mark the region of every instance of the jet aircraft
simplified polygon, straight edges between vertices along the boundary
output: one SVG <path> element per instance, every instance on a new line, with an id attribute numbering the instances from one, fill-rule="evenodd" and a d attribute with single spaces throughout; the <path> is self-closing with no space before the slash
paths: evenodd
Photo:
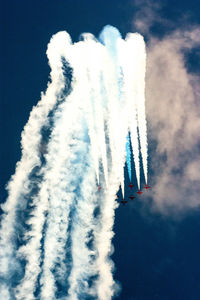
<path id="1" fill-rule="evenodd" d="M 144 188 L 147 190 L 151 188 L 150 186 L 146 184 Z"/>
<path id="2" fill-rule="evenodd" d="M 131 189 L 135 186 L 131 183 L 130 182 L 129 186 Z"/>
<path id="3" fill-rule="evenodd" d="M 122 200 L 121 202 L 123 205 L 124 206 L 127 202 L 128 201 Z"/>
<path id="4" fill-rule="evenodd" d="M 128 197 L 132 200 L 136 198 L 137 197 L 135 197 L 132 195 Z"/>
<path id="5" fill-rule="evenodd" d="M 141 195 L 143 192 L 139 190 L 138 189 L 137 194 Z"/>

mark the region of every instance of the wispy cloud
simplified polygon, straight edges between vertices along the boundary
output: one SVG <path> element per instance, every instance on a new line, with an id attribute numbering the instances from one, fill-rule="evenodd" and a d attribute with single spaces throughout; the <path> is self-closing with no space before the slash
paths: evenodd
<path id="1" fill-rule="evenodd" d="M 133 24 L 134 31 L 137 30 L 141 33 L 145 35 L 149 34 L 151 31 L 152 26 L 156 24 L 155 23 L 169 26 L 170 24 L 169 20 L 163 18 L 161 14 L 162 6 L 163 8 L 163 3 L 160 2 L 162 1 L 142 0 L 135 0 L 131 2 L 131 3 L 135 11 L 133 20 L 132 24 Z"/>
<path id="2" fill-rule="evenodd" d="M 188 71 L 187 53 L 200 46 L 200 27 L 188 25 L 186 31 L 185 26 L 172 31 L 160 39 L 153 37 L 149 28 L 159 21 L 165 25 L 168 22 L 157 15 L 162 8 L 160 4 L 152 5 L 153 1 L 145 1 L 146 5 L 141 9 L 142 5 L 135 1 L 134 2 L 138 9 L 133 22 L 135 27 L 145 33 L 149 41 L 147 49 L 146 99 L 146 105 L 149 133 L 149 143 L 155 142 L 154 150 L 150 158 L 150 164 L 152 175 L 150 180 L 154 186 L 152 191 L 154 207 L 160 210 L 164 213 L 168 213 L 172 211 L 180 211 L 191 208 L 195 208 L 200 205 L 199 194 L 199 183 L 200 175 L 199 168 L 200 156 L 199 152 L 200 140 L 200 136 L 199 132 L 200 126 L 199 82 L 200 80 L 199 75 Z"/>

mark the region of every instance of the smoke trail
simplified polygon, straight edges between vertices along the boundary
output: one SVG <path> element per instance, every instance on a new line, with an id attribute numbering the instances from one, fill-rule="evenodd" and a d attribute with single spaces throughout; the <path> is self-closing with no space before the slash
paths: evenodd
<path id="1" fill-rule="evenodd" d="M 131 156 L 130 143 L 130 139 L 129 135 L 127 135 L 126 140 L 126 157 L 128 172 L 130 182 L 132 177 L 131 174 Z"/>
<path id="2" fill-rule="evenodd" d="M 138 110 L 137 112 L 138 106 L 138 101 L 141 99 L 138 99 L 138 84 L 140 84 L 139 77 L 141 72 L 143 75 L 144 71 L 140 69 L 140 65 L 138 61 L 138 54 L 141 50 L 141 46 L 138 42 L 141 38 L 139 34 L 130 34 L 126 36 L 126 41 L 121 40 L 118 44 L 118 52 L 120 64 L 122 68 L 123 72 L 124 84 L 123 88 L 127 107 L 126 108 L 126 115 L 125 117 L 128 121 L 128 127 L 130 131 L 131 141 L 133 149 L 133 155 L 136 173 L 138 188 L 140 188 L 140 169 L 139 150 L 139 146 L 138 139 L 139 139 L 137 127 L 139 126 L 141 129 L 141 120 L 138 122 Z M 146 123 L 142 128 L 146 129 Z M 144 136 L 142 140 L 145 140 Z M 144 157 L 144 155 L 141 156 Z"/>
<path id="3" fill-rule="evenodd" d="M 31 214 L 31 218 L 26 222 L 31 226 L 31 230 L 25 233 L 26 239 L 26 244 L 19 248 L 18 255 L 26 260 L 25 275 L 20 284 L 15 291 L 15 295 L 17 299 L 34 299 L 34 295 L 35 287 L 38 275 L 40 273 L 41 255 L 41 245 L 42 233 L 45 221 L 45 218 L 49 208 L 48 199 L 48 193 L 45 187 L 47 180 L 44 176 L 43 179 L 39 186 L 40 189 L 39 194 L 34 197 L 33 200 L 32 206 L 35 207 Z M 55 35 L 54 35 L 48 48 L 47 53 L 52 70 L 51 74 L 55 74 L 57 78 L 58 83 L 62 88 L 60 92 L 65 88 L 65 80 L 63 72 L 62 58 L 67 56 L 66 54 L 71 46 L 70 38 L 66 32 L 61 32 Z M 47 169 L 46 166 L 41 169 L 40 173 L 41 173 L 43 177 Z M 58 92 L 56 92 L 54 98 L 55 96 L 55 102 L 59 100 L 60 97 Z M 48 96 L 48 89 L 46 94 Z"/>
<path id="4" fill-rule="evenodd" d="M 96 225 L 94 221 L 94 211 L 98 204 L 97 201 L 97 195 L 95 195 L 93 186 L 95 186 L 95 182 L 94 171 L 89 164 L 84 168 L 88 173 L 83 180 L 82 184 L 80 188 L 80 195 L 77 202 L 76 209 L 76 213 L 73 219 L 72 229 L 71 234 L 71 246 L 73 266 L 70 273 L 68 281 L 70 287 L 68 292 L 69 296 L 68 299 L 80 299 L 80 297 L 84 298 L 84 295 L 91 295 L 96 297 L 96 292 L 91 285 L 91 288 L 88 283 L 91 277 L 97 275 L 97 269 L 95 265 L 95 256 L 97 256 L 97 251 L 92 246 L 92 235 L 95 230 L 96 232 Z M 88 152 L 84 153 L 87 155 Z"/>
<path id="5" fill-rule="evenodd" d="M 66 277 L 67 267 L 71 268 L 69 262 L 66 263 L 66 247 L 68 235 L 67 233 L 70 223 L 70 212 L 76 204 L 78 200 L 78 188 L 79 184 L 82 184 L 82 173 L 87 162 L 85 158 L 84 152 L 86 152 L 83 139 L 85 138 L 82 132 L 84 127 L 82 120 L 82 112 L 77 104 L 76 99 L 80 100 L 75 93 L 72 93 L 70 101 L 62 111 L 62 117 L 59 121 L 52 136 L 51 147 L 52 151 L 49 152 L 48 168 L 49 168 L 48 185 L 47 187 L 49 195 L 49 213 L 47 219 L 47 228 L 45 234 L 43 272 L 41 278 L 42 289 L 41 290 L 41 299 L 54 299 L 54 295 L 56 290 L 56 280 L 59 281 L 59 278 Z M 69 114 L 73 109 L 73 115 Z M 81 122 L 77 123 L 77 118 Z M 55 267 L 59 264 L 59 268 Z M 68 154 L 66 158 L 66 153 Z"/>
<path id="6" fill-rule="evenodd" d="M 102 66 L 103 66 L 105 59 L 105 54 L 104 49 L 95 39 L 92 35 L 88 34 L 83 34 L 84 46 L 84 60 L 86 64 L 85 68 L 87 71 L 87 77 L 88 79 L 87 84 L 90 91 L 90 95 L 88 95 L 90 102 L 88 106 L 92 105 L 93 127 L 95 131 L 95 135 L 91 139 L 91 144 L 96 146 L 95 156 L 98 156 L 95 160 L 98 160 L 98 168 L 100 160 L 102 162 L 104 175 L 106 184 L 107 186 L 108 180 L 108 174 L 107 159 L 106 146 L 104 126 L 105 118 L 104 120 L 103 102 L 101 92 L 101 77 L 103 70 Z"/>
<path id="7" fill-rule="evenodd" d="M 52 71 L 51 72 L 51 77 L 52 83 L 48 85 L 48 88 L 45 95 L 43 95 L 39 103 L 33 109 L 30 115 L 29 121 L 26 125 L 22 134 L 22 139 L 21 143 L 22 151 L 22 156 L 21 161 L 17 163 L 15 174 L 11 179 L 7 187 L 9 195 L 6 203 L 2 205 L 2 208 L 5 213 L 2 218 L 0 236 L 0 276 L 6 283 L 9 287 L 11 283 L 11 278 L 19 267 L 19 263 L 15 257 L 15 253 L 17 246 L 16 232 L 18 227 L 18 221 L 19 223 L 17 212 L 24 209 L 27 201 L 25 195 L 30 193 L 30 190 L 28 180 L 28 176 L 33 168 L 41 165 L 39 148 L 41 137 L 41 128 L 47 121 L 48 113 L 54 106 L 58 97 L 65 85 L 63 73 L 62 64 L 59 59 L 60 57 L 70 44 L 70 36 L 66 33 L 60 32 L 56 37 L 56 39 L 52 38 L 48 48 L 47 53 Z"/>
<path id="8" fill-rule="evenodd" d="M 95 258 L 90 258 L 101 254 L 101 249 L 98 244 L 94 242 L 91 250 L 87 245 L 89 232 L 94 231 L 94 237 L 96 232 L 99 231 L 99 226 L 95 225 L 93 213 L 98 206 L 95 198 L 91 197 L 91 185 L 88 181 L 87 174 L 83 183 L 87 186 L 82 185 L 82 192 L 77 207 L 88 207 L 88 201 L 90 201 L 89 209 L 87 209 L 87 218 L 85 218 L 85 212 L 81 209 L 77 209 L 77 213 L 73 220 L 73 221 L 77 225 L 73 226 L 72 237 L 72 253 L 73 267 L 69 279 L 70 287 L 69 291 L 70 299 L 75 299 L 75 294 L 77 298 L 80 293 L 80 285 L 82 291 L 96 297 L 96 289 L 92 287 L 88 287 L 87 282 L 90 277 L 97 275 L 98 271 L 96 264 Z M 92 113 L 94 122 L 95 132 L 94 141 L 100 150 L 100 155 L 103 165 L 103 173 L 101 176 L 101 184 L 106 190 L 106 185 L 102 184 L 108 182 L 107 167 L 107 163 L 105 139 L 104 124 L 102 105 L 102 95 L 105 99 L 105 94 L 101 95 L 101 77 L 100 75 L 104 70 L 103 66 L 107 64 L 107 56 L 103 47 L 96 43 L 92 37 L 84 34 L 84 46 L 81 50 L 82 56 L 83 54 L 82 60 L 86 63 L 85 67 L 87 70 L 88 79 L 87 84 L 89 88 L 90 95 L 87 94 L 87 89 L 81 93 L 85 93 L 85 98 L 93 102 L 94 108 L 86 113 Z M 87 107 L 91 104 L 86 102 L 85 111 Z M 100 197 L 100 203 L 104 200 Z M 78 251 L 78 245 L 82 248 Z M 89 121 L 88 125 L 90 128 L 91 124 Z M 90 118 L 87 114 L 87 119 L 90 120 Z M 92 140 L 94 136 L 90 136 Z"/>
<path id="9" fill-rule="evenodd" d="M 127 49 L 130 55 L 127 57 L 131 57 L 131 53 L 133 54 L 134 60 L 135 72 L 136 76 L 132 77 L 135 84 L 136 98 L 137 118 L 138 122 L 139 134 L 141 148 L 141 152 L 145 179 L 146 185 L 148 180 L 147 175 L 147 131 L 146 126 L 145 103 L 145 82 L 146 60 L 146 56 L 145 45 L 144 40 L 142 36 L 138 34 L 127 34 L 126 41 Z"/>
<path id="10" fill-rule="evenodd" d="M 56 34 L 49 44 L 47 53 L 52 70 L 51 74 L 52 82 L 48 87 L 46 93 L 33 111 L 23 133 L 22 142 L 22 158 L 17 167 L 13 179 L 9 184 L 9 197 L 4 207 L 5 213 L 1 228 L 2 234 L 0 246 L 2 297 L 31 300 L 38 298 L 45 300 L 56 299 L 83 299 L 89 296 L 99 300 L 111 299 L 118 288 L 113 279 L 113 264 L 111 260 L 114 214 L 114 210 L 118 205 L 114 200 L 120 184 L 124 198 L 124 165 L 127 157 L 129 175 L 131 179 L 130 138 L 132 143 L 138 188 L 140 185 L 140 167 L 137 125 L 138 126 L 145 177 L 147 183 L 147 152 L 144 92 L 145 56 L 144 42 L 139 35 L 129 35 L 124 42 L 116 28 L 107 25 L 100 36 L 103 46 L 90 34 L 84 34 L 81 41 L 72 45 L 68 34 L 64 32 Z M 70 94 L 66 96 L 65 62 L 73 71 L 72 88 Z M 44 124 L 49 130 L 47 153 L 41 157 L 39 148 L 44 135 Z M 17 221 L 24 230 L 23 243 L 19 246 L 16 242 L 15 237 Z M 26 224 L 21 223 L 17 213 L 27 207 L 27 195 L 30 196 Z M 20 266 L 20 282 L 9 280 Z M 37 166 L 38 170 L 34 179 L 32 169 Z M 101 185 L 102 191 L 98 191 L 96 183 Z M 23 204 L 18 204 L 21 197 Z M 36 191 L 31 185 L 36 186 Z M 19 265 L 25 264 L 25 268 Z"/>
<path id="11" fill-rule="evenodd" d="M 93 175 L 85 175 L 84 181 L 81 185 L 81 193 L 76 208 L 76 214 L 73 220 L 72 229 L 72 254 L 73 266 L 69 278 L 70 289 L 69 287 L 69 299 L 79 299 L 80 294 L 89 294 L 96 297 L 96 292 L 93 288 L 88 286 L 88 282 L 92 276 L 97 275 L 97 269 L 95 266 L 94 258 L 97 254 L 98 249 L 87 244 L 92 242 L 91 237 L 92 232 L 97 230 L 94 220 L 94 212 L 98 205 L 94 191 L 94 187 L 96 186 Z M 88 34 L 84 34 L 83 37 L 84 42 L 81 46 L 80 51 L 82 54 L 82 59 L 81 66 L 83 69 L 82 77 L 83 79 L 87 78 L 86 84 L 86 88 L 81 90 L 85 97 L 85 106 L 84 111 L 88 113 L 86 115 L 88 122 L 89 134 L 94 127 L 94 135 L 90 134 L 91 151 L 94 144 L 97 149 L 95 153 L 97 157 L 96 160 L 101 160 L 103 168 L 101 176 L 101 170 L 98 170 L 101 179 L 100 183 L 102 187 L 108 185 L 108 175 L 106 149 L 103 111 L 102 106 L 103 106 L 101 94 L 101 72 L 104 56 L 104 50 L 102 46 L 96 42 L 93 36 Z M 88 163 L 89 174 L 93 173 L 91 166 L 92 165 Z M 91 107 L 91 103 L 93 108 L 87 111 L 87 107 Z M 88 72 L 84 74 L 84 69 Z M 81 251 L 76 249 L 81 248 Z M 91 117 L 93 122 L 91 122 Z M 106 184 L 104 185 L 104 180 Z"/>
<path id="12" fill-rule="evenodd" d="M 52 205 L 48 219 L 48 225 L 46 233 L 45 247 L 44 270 L 41 279 L 42 286 L 41 299 L 54 299 L 55 287 L 55 280 L 62 276 L 56 270 L 56 275 L 52 272 L 59 261 L 60 266 L 64 265 L 66 256 L 65 252 L 67 241 L 67 230 L 69 231 L 67 220 L 69 218 L 70 210 L 74 210 L 71 222 L 71 244 L 72 268 L 69 266 L 68 270 L 61 269 L 65 277 L 70 271 L 70 276 L 68 280 L 70 287 L 68 293 L 75 299 L 77 292 L 76 287 L 82 276 L 83 270 L 86 274 L 85 268 L 89 263 L 90 252 L 85 244 L 88 238 L 87 236 L 91 228 L 91 221 L 93 210 L 94 200 L 88 204 L 83 196 L 89 188 L 96 186 L 95 177 L 90 174 L 94 169 L 93 164 L 96 158 L 92 155 L 92 165 L 89 175 L 87 176 L 90 155 L 92 146 L 92 140 L 93 136 L 88 128 L 94 126 L 91 121 L 93 116 L 92 110 L 87 111 L 90 104 L 90 95 L 87 82 L 85 88 L 85 81 L 86 75 L 85 68 L 84 45 L 82 41 L 74 45 L 73 54 L 69 62 L 73 69 L 74 81 L 73 90 L 71 95 L 70 108 L 68 102 L 62 112 L 62 118 L 57 127 L 54 139 L 55 146 L 64 150 L 62 157 L 62 161 L 54 160 L 55 167 L 50 173 L 55 170 L 63 176 L 54 184 L 50 184 L 53 189 L 50 195 L 50 202 Z M 62 197 L 58 197 L 60 187 L 56 187 L 61 182 L 65 183 L 62 188 Z M 53 244 L 50 248 L 49 245 L 52 241 L 52 231 L 55 232 Z M 63 230 L 55 229 L 55 222 L 58 226 L 62 225 Z M 88 134 L 90 134 L 91 148 L 88 144 Z M 63 166 L 60 173 L 58 169 L 58 165 Z M 93 179 L 92 183 L 87 180 L 88 176 Z M 77 243 L 81 247 L 81 251 L 77 249 Z M 81 267 L 79 267 L 80 259 L 82 259 Z M 86 188 L 82 185 L 85 180 Z M 53 157 L 50 157 L 49 162 L 50 164 Z M 85 221 L 81 215 L 86 216 Z M 85 208 L 85 214 L 81 209 Z M 64 218 L 63 214 L 67 213 Z M 65 152 L 68 154 L 66 158 Z"/>
<path id="13" fill-rule="evenodd" d="M 125 123 L 126 117 L 124 114 L 123 103 L 123 96 L 124 98 L 123 89 L 123 83 L 122 74 L 118 58 L 118 45 L 121 40 L 121 36 L 118 30 L 109 25 L 104 27 L 99 37 L 100 41 L 104 44 L 108 52 L 110 63 L 113 65 L 108 68 L 113 72 L 112 84 L 113 96 L 109 96 L 110 100 L 108 103 L 108 111 L 110 116 L 110 120 L 108 120 L 109 128 L 110 132 L 109 136 L 111 140 L 110 146 L 112 155 L 113 163 L 118 163 L 121 167 L 118 169 L 121 170 L 120 175 L 120 183 L 122 191 L 122 195 L 124 199 L 124 177 L 123 168 L 125 161 L 125 150 L 124 145 L 126 137 L 124 135 L 127 130 Z M 109 94 L 110 85 L 106 85 L 106 93 Z M 111 78 L 107 78 L 106 83 L 110 82 Z M 119 125 L 120 127 L 120 131 L 116 132 Z M 115 133 L 121 133 L 120 137 Z M 122 108 L 122 112 L 119 113 L 120 108 Z"/>

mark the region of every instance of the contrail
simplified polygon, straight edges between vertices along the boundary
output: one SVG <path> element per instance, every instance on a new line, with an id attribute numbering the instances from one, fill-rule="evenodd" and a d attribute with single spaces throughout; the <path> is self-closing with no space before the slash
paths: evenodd
<path id="1" fill-rule="evenodd" d="M 39 299 L 43 300 L 66 299 L 72 300 L 90 298 L 102 300 L 111 299 L 119 288 L 113 278 L 113 263 L 110 257 L 114 248 L 111 243 L 113 235 L 114 213 L 118 205 L 115 200 L 120 184 L 124 198 L 124 165 L 127 160 L 130 181 L 132 177 L 130 143 L 132 144 L 137 182 L 140 189 L 139 139 L 145 179 L 147 183 L 147 142 L 144 93 L 145 85 L 145 47 L 143 39 L 139 34 L 129 34 L 124 41 L 117 29 L 107 25 L 100 35 L 100 43 L 92 34 L 84 33 L 79 42 L 72 44 L 69 35 L 64 31 L 53 36 L 48 46 L 47 54 L 51 68 L 51 79 L 46 92 L 32 112 L 22 135 L 22 159 L 17 165 L 15 174 L 8 185 L 9 196 L 3 207 L 5 213 L 1 224 L 0 255 L 1 297 L 7 299 L 30 300 Z M 40 146 L 47 139 L 45 152 L 41 156 Z M 21 221 L 19 213 L 27 209 L 26 219 Z M 71 83 L 66 73 L 66 65 L 72 72 Z M 16 236 L 19 232 L 23 240 L 19 243 Z M 15 274 L 19 275 L 16 280 L 11 279 Z"/>

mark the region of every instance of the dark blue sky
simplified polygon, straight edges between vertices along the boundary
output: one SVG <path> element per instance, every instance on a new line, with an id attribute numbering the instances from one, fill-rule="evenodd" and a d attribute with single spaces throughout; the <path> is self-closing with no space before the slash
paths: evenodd
<path id="1" fill-rule="evenodd" d="M 36 105 L 40 97 L 40 93 L 46 89 L 50 68 L 45 54 L 48 42 L 53 34 L 61 30 L 69 31 L 73 41 L 77 41 L 81 32 L 90 32 L 97 35 L 107 23 L 117 27 L 123 36 L 128 32 L 134 30 L 132 20 L 138 9 L 132 1 L 122 0 L 103 0 L 99 1 L 79 0 L 26 0 L 12 1 L 1 1 L 1 29 L 0 63 L 1 67 L 0 78 L 0 138 L 1 142 L 0 155 L 0 202 L 5 201 L 6 195 L 4 186 L 14 172 L 16 163 L 20 158 L 20 136 L 33 105 Z M 117 299 L 124 300 L 189 300 L 198 300 L 200 296 L 200 213 L 196 210 L 178 218 L 164 217 L 158 214 L 152 213 L 147 203 L 138 200 L 126 207 L 119 207 L 116 212 L 114 245 L 115 249 L 113 257 L 116 267 L 115 279 L 122 283 L 122 292 Z M 190 24 L 200 24 L 200 4 L 199 0 L 185 1 L 169 0 L 163 2 L 163 8 L 159 10 L 160 17 L 168 22 L 161 24 L 159 20 L 154 22 L 150 29 L 151 34 L 161 37 L 177 28 L 184 28 Z M 198 48 L 195 56 L 191 55 L 189 65 L 199 73 Z M 149 1 L 143 1 L 145 7 Z M 144 200 L 151 202 L 150 198 Z M 150 156 L 154 154 L 152 149 Z"/>

